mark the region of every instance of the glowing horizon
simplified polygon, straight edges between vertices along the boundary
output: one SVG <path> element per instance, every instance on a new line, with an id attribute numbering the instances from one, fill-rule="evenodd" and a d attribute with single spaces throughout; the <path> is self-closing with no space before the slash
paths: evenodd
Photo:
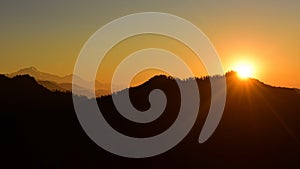
<path id="1" fill-rule="evenodd" d="M 289 0 L 280 2 L 255 0 L 248 2 L 234 1 L 216 3 L 208 1 L 193 1 L 185 2 L 181 1 L 163 2 L 159 1 L 143 2 L 125 2 L 116 0 L 108 2 L 97 1 L 88 3 L 76 2 L 63 3 L 59 2 L 35 2 L 17 3 L 13 1 L 0 2 L 1 34 L 1 46 L 0 73 L 12 73 L 22 68 L 32 66 L 37 67 L 40 71 L 62 76 L 72 74 L 76 59 L 86 40 L 98 29 L 105 24 L 119 17 L 137 12 L 156 11 L 170 13 L 189 20 L 203 31 L 213 43 L 222 61 L 224 72 L 231 71 L 236 63 L 245 60 L 252 64 L 255 68 L 253 77 L 273 86 L 300 88 L 300 50 L 299 46 L 300 32 L 300 2 Z M 189 63 L 198 76 L 208 75 L 200 62 L 193 59 L 192 54 L 178 43 L 171 40 L 153 36 L 152 40 L 145 37 L 134 37 L 122 45 L 131 47 L 128 49 L 116 46 L 117 51 L 112 51 L 113 54 L 127 55 L 133 48 L 136 50 L 146 46 L 156 46 L 173 50 Z M 133 81 L 134 85 L 159 72 L 152 71 L 138 75 Z M 103 64 L 106 75 L 97 78 L 106 82 L 111 71 L 111 67 Z M 114 58 L 110 57 L 107 62 L 116 66 L 121 56 Z"/>

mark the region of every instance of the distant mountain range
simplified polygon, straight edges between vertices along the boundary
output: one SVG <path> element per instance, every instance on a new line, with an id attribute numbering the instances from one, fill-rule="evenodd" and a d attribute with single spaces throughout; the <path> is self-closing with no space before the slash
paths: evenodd
<path id="1" fill-rule="evenodd" d="M 5 75 L 8 77 L 14 77 L 17 75 L 30 75 L 30 76 L 35 78 L 39 84 L 40 84 L 52 91 L 72 91 L 72 81 L 73 75 L 59 76 L 48 73 L 40 72 L 37 68 L 33 67 L 27 67 L 29 68 L 24 68 L 12 73 L 8 74 Z M 76 85 L 74 90 L 76 94 L 81 95 L 92 97 L 92 92 L 85 86 L 90 86 L 88 85 L 92 82 L 87 81 L 80 77 L 76 76 L 75 77 L 77 78 L 78 82 Z M 101 83 L 96 80 L 95 83 L 95 90 L 96 96 L 98 96 L 107 95 L 111 93 L 110 90 L 110 84 L 105 83 Z"/>
<path id="2" fill-rule="evenodd" d="M 83 168 L 87 169 L 102 168 L 198 168 L 220 169 L 229 168 L 253 168 L 258 169 L 277 168 L 300 169 L 300 147 L 300 96 L 295 89 L 273 87 L 265 84 L 255 79 L 240 80 L 234 72 L 226 73 L 227 89 L 227 98 L 224 113 L 219 125 L 212 137 L 203 144 L 198 144 L 198 137 L 207 116 L 210 105 L 210 83 L 208 77 L 197 79 L 201 98 L 197 120 L 189 134 L 177 145 L 172 149 L 160 155 L 149 158 L 139 159 L 124 158 L 105 151 L 90 140 L 81 127 L 74 111 L 71 93 L 52 92 L 41 85 L 32 77 L 26 75 L 9 78 L 0 74 L 0 122 L 1 142 L 0 146 L 2 157 L 0 161 L 1 167 L 8 168 L 29 168 L 33 169 L 60 168 Z M 137 109 L 142 111 L 147 110 L 150 106 L 148 98 L 150 92 L 154 89 L 160 89 L 164 91 L 167 98 L 166 108 L 160 117 L 152 122 L 144 124 L 129 121 L 119 114 L 110 95 L 97 98 L 99 108 L 108 123 L 116 130 L 126 135 L 134 137 L 149 137 L 161 133 L 171 126 L 176 118 L 180 107 L 180 95 L 178 87 L 174 79 L 164 76 L 155 76 L 142 85 L 128 89 L 132 103 Z M 180 81 L 185 84 L 190 81 Z M 114 94 L 121 94 L 124 90 Z M 89 100 L 81 96 L 81 99 Z"/>

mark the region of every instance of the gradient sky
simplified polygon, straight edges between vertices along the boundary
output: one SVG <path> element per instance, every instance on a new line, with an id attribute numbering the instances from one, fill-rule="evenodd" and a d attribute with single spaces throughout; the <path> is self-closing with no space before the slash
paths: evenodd
<path id="1" fill-rule="evenodd" d="M 197 0 L 193 1 L 185 0 L 161 1 L 157 0 L 145 1 L 140 0 L 132 1 L 119 0 L 97 1 L 83 1 L 75 0 L 71 1 L 21 0 L 1 0 L 0 5 L 0 38 L 0 73 L 6 73 L 13 72 L 23 67 L 34 66 L 42 71 L 60 75 L 71 74 L 77 57 L 86 40 L 103 25 L 119 17 L 138 12 L 163 12 L 173 14 L 188 20 L 200 28 L 209 38 L 215 46 L 220 56 L 225 71 L 230 70 L 237 62 L 244 61 L 251 62 L 255 68 L 255 73 L 254 77 L 266 83 L 277 86 L 300 87 L 300 4 L 299 0 L 250 0 L 246 1 L 234 0 Z"/>

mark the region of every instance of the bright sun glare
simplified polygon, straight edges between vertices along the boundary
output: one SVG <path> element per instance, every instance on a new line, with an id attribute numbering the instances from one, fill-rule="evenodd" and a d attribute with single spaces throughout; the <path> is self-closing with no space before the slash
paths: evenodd
<path id="1" fill-rule="evenodd" d="M 253 76 L 253 66 L 252 68 L 251 64 L 247 63 L 240 63 L 236 65 L 233 70 L 236 71 L 241 79 L 245 79 L 249 78 Z"/>

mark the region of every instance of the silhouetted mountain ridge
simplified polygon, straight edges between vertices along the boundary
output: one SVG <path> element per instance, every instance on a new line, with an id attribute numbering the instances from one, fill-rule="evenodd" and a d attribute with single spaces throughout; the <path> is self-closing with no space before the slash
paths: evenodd
<path id="1" fill-rule="evenodd" d="M 18 75 L 28 75 L 35 78 L 39 84 L 40 84 L 52 91 L 55 91 L 68 92 L 72 91 L 72 82 L 73 76 L 72 74 L 64 76 L 60 76 L 52 74 L 39 71 L 38 69 L 32 66 L 31 67 L 23 68 L 15 72 L 8 74 L 5 75 L 8 77 L 14 77 Z M 74 76 L 77 80 L 77 84 L 75 84 L 75 90 L 79 95 L 83 95 L 90 96 L 92 95 L 88 88 L 88 87 L 91 82 L 87 81 L 80 77 L 76 76 Z M 101 83 L 97 81 L 95 81 L 96 92 L 97 96 L 105 95 L 110 94 L 110 86 L 109 84 Z"/>
<path id="2" fill-rule="evenodd" d="M 210 83 L 208 77 L 198 78 L 197 81 L 201 98 L 199 112 L 195 125 L 187 136 L 182 142 L 166 153 L 154 157 L 143 159 L 130 159 L 117 156 L 103 150 L 93 143 L 81 128 L 73 108 L 72 93 L 52 92 L 37 83 L 34 78 L 27 75 L 10 78 L 0 75 L 0 94 L 1 120 L 0 127 L 2 135 L 1 143 L 1 150 L 5 157 L 1 163 L 7 165 L 11 168 L 99 168 L 103 167 L 118 168 L 244 168 L 299 168 L 300 146 L 300 128 L 299 124 L 300 114 L 300 96 L 294 89 L 273 87 L 265 84 L 255 79 L 242 80 L 238 78 L 234 72 L 226 73 L 227 87 L 227 98 L 224 113 L 219 125 L 215 132 L 208 141 L 202 144 L 198 144 L 198 138 L 210 106 Z M 180 95 L 178 87 L 173 77 L 155 76 L 143 84 L 129 89 L 131 101 L 138 110 L 144 111 L 150 107 L 148 96 L 153 89 L 160 89 L 165 92 L 167 99 L 166 109 L 158 119 L 150 123 L 142 124 L 129 121 L 120 115 L 114 105 L 110 95 L 97 98 L 100 110 L 111 126 L 118 131 L 129 136 L 140 137 L 149 137 L 160 133 L 172 125 L 177 116 L 180 105 Z M 180 81 L 187 84 L 190 79 Z M 81 97 L 83 99 L 90 101 L 86 98 Z"/>

